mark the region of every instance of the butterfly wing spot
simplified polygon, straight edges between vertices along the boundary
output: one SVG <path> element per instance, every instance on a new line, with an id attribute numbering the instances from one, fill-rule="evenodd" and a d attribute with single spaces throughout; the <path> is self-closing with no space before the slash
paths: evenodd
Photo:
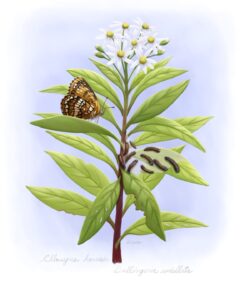
<path id="1" fill-rule="evenodd" d="M 99 102 L 94 92 L 84 78 L 80 77 L 76 77 L 70 84 L 69 88 L 68 93 L 62 100 L 61 105 L 61 109 L 63 114 L 86 119 L 91 119 L 99 115 L 101 111 Z"/>

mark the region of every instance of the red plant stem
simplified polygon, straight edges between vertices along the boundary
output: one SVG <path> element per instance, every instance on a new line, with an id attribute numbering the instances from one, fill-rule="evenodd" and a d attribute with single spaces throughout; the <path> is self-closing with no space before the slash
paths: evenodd
<path id="1" fill-rule="evenodd" d="M 123 191 L 124 189 L 122 175 L 122 169 L 125 169 L 125 157 L 127 153 L 126 148 L 126 139 L 127 135 L 126 132 L 127 124 L 128 102 L 128 97 L 129 93 L 128 88 L 128 78 L 127 67 L 125 63 L 124 73 L 125 77 L 125 83 L 124 100 L 123 117 L 121 135 L 121 144 L 119 158 L 119 165 L 118 176 L 120 179 L 120 191 L 119 196 L 116 207 L 115 223 L 114 230 L 113 242 L 112 257 L 112 262 L 115 263 L 121 263 L 122 261 L 121 250 L 121 246 L 120 242 L 116 245 L 117 241 L 120 239 L 121 235 L 122 214 L 123 206 Z"/>
<path id="2" fill-rule="evenodd" d="M 122 262 L 121 251 L 121 246 L 120 242 L 116 248 L 116 242 L 117 242 L 121 235 L 121 230 L 122 216 L 123 198 L 123 187 L 122 176 L 120 176 L 120 192 L 116 207 L 115 225 L 114 230 L 113 244 L 112 257 L 112 262 L 115 263 L 120 263 Z"/>
<path id="3" fill-rule="evenodd" d="M 124 156 L 126 139 L 126 132 L 125 125 L 126 121 L 123 121 L 123 128 L 121 141 L 124 146 L 124 149 L 122 146 L 121 148 L 119 156 L 120 157 L 119 162 L 119 172 L 118 176 L 120 179 L 120 191 L 119 196 L 116 207 L 115 223 L 114 230 L 113 244 L 112 255 L 112 262 L 115 263 L 120 263 L 122 262 L 121 251 L 121 246 L 120 242 L 116 247 L 116 242 L 120 239 L 121 235 L 122 214 L 123 204 L 123 191 L 124 189 L 121 168 L 125 169 L 125 158 Z"/>

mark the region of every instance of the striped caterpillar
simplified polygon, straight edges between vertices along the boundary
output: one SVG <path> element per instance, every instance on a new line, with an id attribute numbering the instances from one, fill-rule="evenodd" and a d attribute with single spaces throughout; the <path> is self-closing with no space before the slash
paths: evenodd
<path id="1" fill-rule="evenodd" d="M 135 149 L 136 149 L 136 145 L 131 141 L 129 142 L 131 146 Z"/>
<path id="2" fill-rule="evenodd" d="M 140 154 L 140 158 L 141 157 L 147 160 L 147 162 L 151 165 L 153 165 L 154 164 L 152 158 L 149 156 L 145 154 Z"/>
<path id="3" fill-rule="evenodd" d="M 135 160 L 128 166 L 127 171 L 129 174 L 134 167 L 135 167 L 138 162 L 138 160 Z"/>
<path id="4" fill-rule="evenodd" d="M 169 169 L 167 167 L 161 164 L 158 160 L 154 159 L 153 161 L 156 166 L 161 170 L 163 171 L 167 171 Z"/>
<path id="5" fill-rule="evenodd" d="M 126 162 L 130 160 L 131 158 L 132 157 L 137 153 L 134 151 L 130 153 L 126 156 L 125 161 Z"/>
<path id="6" fill-rule="evenodd" d="M 166 156 L 167 157 L 164 157 L 166 161 L 170 163 L 172 166 L 175 172 L 178 173 L 180 172 L 180 170 L 179 166 L 176 162 L 176 161 L 171 158 Z"/>
<path id="7" fill-rule="evenodd" d="M 140 166 L 143 171 L 149 174 L 153 174 L 155 172 L 153 171 L 148 169 L 143 165 Z"/>
<path id="8" fill-rule="evenodd" d="M 146 151 L 152 151 L 158 153 L 160 153 L 160 149 L 156 147 L 147 147 L 143 150 Z"/>
<path id="9" fill-rule="evenodd" d="M 129 148 L 129 143 L 127 142 L 126 141 L 124 149 L 124 153 L 122 154 L 127 155 L 128 154 Z"/>
<path id="10" fill-rule="evenodd" d="M 122 168 L 125 168 L 125 165 L 123 159 L 121 155 L 118 155 L 118 157 L 120 164 Z"/>

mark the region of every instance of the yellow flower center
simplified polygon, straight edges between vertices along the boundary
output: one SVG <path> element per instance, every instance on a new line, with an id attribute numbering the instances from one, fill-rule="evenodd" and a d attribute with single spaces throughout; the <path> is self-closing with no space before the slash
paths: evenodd
<path id="1" fill-rule="evenodd" d="M 117 55 L 119 58 L 123 58 L 125 56 L 125 52 L 123 50 L 119 50 L 118 52 L 117 50 Z"/>
<path id="2" fill-rule="evenodd" d="M 155 42 L 155 38 L 151 36 L 149 37 L 148 38 L 148 43 L 154 43 Z"/>
<path id="3" fill-rule="evenodd" d="M 112 31 L 108 31 L 107 30 L 106 35 L 108 38 L 113 38 L 114 34 Z"/>
<path id="4" fill-rule="evenodd" d="M 141 56 L 139 59 L 139 63 L 142 64 L 146 64 L 147 60 L 147 57 L 145 56 Z"/>
<path id="5" fill-rule="evenodd" d="M 123 22 L 125 23 L 122 23 L 122 28 L 124 29 L 128 29 L 129 28 L 129 24 L 127 22 Z"/>
<path id="6" fill-rule="evenodd" d="M 148 30 L 149 28 L 149 24 L 145 23 L 142 24 L 142 29 Z"/>
<path id="7" fill-rule="evenodd" d="M 136 46 L 138 43 L 139 42 L 135 39 L 131 41 L 131 45 L 134 46 Z"/>

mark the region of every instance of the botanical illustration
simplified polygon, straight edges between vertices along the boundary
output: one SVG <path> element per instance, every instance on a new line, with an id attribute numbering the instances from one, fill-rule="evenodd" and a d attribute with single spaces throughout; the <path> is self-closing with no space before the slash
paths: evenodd
<path id="1" fill-rule="evenodd" d="M 97 71 L 82 69 L 70 69 L 66 71 L 73 77 L 66 85 L 57 85 L 43 90 L 40 92 L 62 94 L 54 113 L 36 113 L 40 118 L 30 124 L 46 129 L 46 133 L 59 141 L 88 154 L 89 161 L 81 159 L 81 152 L 78 157 L 62 153 L 50 151 L 47 152 L 65 174 L 81 188 L 89 193 L 89 199 L 79 193 L 54 187 L 27 187 L 34 196 L 53 209 L 84 217 L 78 243 L 80 245 L 88 241 L 107 223 L 113 229 L 112 259 L 113 263 L 122 263 L 121 241 L 131 235 L 144 235 L 155 234 L 162 241 L 166 241 L 166 231 L 181 228 L 203 227 L 207 226 L 199 221 L 178 213 L 162 211 L 158 201 L 151 192 L 166 176 L 171 176 L 173 187 L 175 179 L 195 184 L 208 185 L 190 161 L 182 155 L 186 143 L 204 152 L 204 148 L 200 141 L 193 134 L 212 118 L 207 116 L 185 116 L 175 119 L 165 118 L 163 114 L 183 93 L 189 84 L 189 80 L 181 80 L 176 84 L 160 90 L 141 101 L 137 98 L 150 87 L 184 74 L 186 70 L 169 66 L 170 58 L 162 58 L 169 40 L 161 37 L 153 26 L 139 19 L 131 23 L 117 22 L 102 30 L 98 40 L 100 44 L 96 46 L 95 59 L 90 59 Z M 121 231 L 125 215 L 131 205 L 142 212 L 142 217 L 133 224 L 123 224 L 128 229 Z M 177 139 L 185 143 L 173 148 L 164 147 L 164 142 Z M 91 162 L 91 156 L 106 163 L 106 170 L 101 170 Z M 108 167 L 114 171 L 115 180 L 111 182 L 108 176 Z M 101 126 L 101 117 L 108 121 L 108 127 Z M 121 121 L 117 115 L 121 115 Z"/>

